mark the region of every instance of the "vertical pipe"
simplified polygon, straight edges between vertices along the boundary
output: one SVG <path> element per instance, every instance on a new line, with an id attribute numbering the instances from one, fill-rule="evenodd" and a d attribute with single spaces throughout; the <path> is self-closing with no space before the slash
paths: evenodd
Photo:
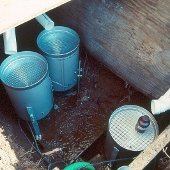
<path id="1" fill-rule="evenodd" d="M 35 18 L 46 30 L 49 30 L 53 28 L 54 26 L 54 22 L 45 14 L 41 14 L 43 15 L 39 15 L 39 16 Z"/>
<path id="2" fill-rule="evenodd" d="M 8 30 L 4 33 L 3 34 L 4 44 L 4 48 L 5 54 L 11 55 L 17 53 L 17 43 L 16 39 L 15 28 L 13 28 Z"/>

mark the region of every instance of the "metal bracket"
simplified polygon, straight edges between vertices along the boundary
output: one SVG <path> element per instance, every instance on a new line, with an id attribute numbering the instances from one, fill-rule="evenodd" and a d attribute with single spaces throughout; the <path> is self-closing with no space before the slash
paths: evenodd
<path id="1" fill-rule="evenodd" d="M 80 80 L 82 76 L 82 71 L 83 71 L 81 67 L 81 60 L 79 60 L 78 71 L 77 78 L 78 76 L 77 83 L 77 92 L 79 95 L 80 87 Z"/>
<path id="2" fill-rule="evenodd" d="M 115 147 L 114 147 L 111 153 L 111 160 L 116 160 L 117 156 L 118 156 L 119 150 Z M 111 168 L 113 166 L 114 162 L 112 162 L 108 164 L 109 168 Z"/>
<path id="3" fill-rule="evenodd" d="M 33 110 L 32 107 L 26 107 L 28 114 L 28 116 L 32 124 L 32 128 L 33 127 L 36 138 L 36 140 L 41 140 L 42 138 L 41 132 L 40 131 L 39 126 L 37 121 Z"/>
<path id="4" fill-rule="evenodd" d="M 114 160 L 116 159 L 119 152 L 119 150 L 115 147 L 114 147 L 111 154 L 111 159 Z"/>

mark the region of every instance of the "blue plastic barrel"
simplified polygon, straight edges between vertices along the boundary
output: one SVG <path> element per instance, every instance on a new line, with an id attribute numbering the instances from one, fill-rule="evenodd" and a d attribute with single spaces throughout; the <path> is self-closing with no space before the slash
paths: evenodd
<path id="1" fill-rule="evenodd" d="M 36 128 L 38 128 L 36 121 L 41 119 L 45 117 L 49 113 L 53 106 L 53 101 L 52 86 L 48 71 L 48 64 L 44 57 L 39 54 L 35 52 L 27 51 L 19 52 L 15 54 L 8 57 L 2 62 L 0 72 L 1 80 L 18 115 L 22 119 L 27 120 L 32 122 L 35 132 L 35 133 L 39 133 Z"/>
<path id="2" fill-rule="evenodd" d="M 37 44 L 43 54 L 42 54 L 47 60 L 49 67 L 49 73 L 52 80 L 54 90 L 57 91 L 65 91 L 70 89 L 76 85 L 77 83 L 79 56 L 79 46 L 80 40 L 78 34 L 73 30 L 69 28 L 60 26 L 55 26 L 53 29 L 49 30 L 44 30 L 38 35 L 37 40 Z"/>

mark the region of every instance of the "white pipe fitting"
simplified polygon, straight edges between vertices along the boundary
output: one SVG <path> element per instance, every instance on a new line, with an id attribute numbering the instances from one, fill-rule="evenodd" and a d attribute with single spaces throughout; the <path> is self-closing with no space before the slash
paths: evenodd
<path id="1" fill-rule="evenodd" d="M 43 14 L 35 18 L 46 30 L 49 30 L 53 28 L 54 26 L 54 22 L 45 14 Z"/>
<path id="2" fill-rule="evenodd" d="M 151 103 L 151 110 L 154 115 L 156 115 L 164 112 L 168 110 L 170 110 L 170 89 L 168 89 L 168 91 L 162 96 L 158 99 L 156 100 L 152 100 Z"/>
<path id="3" fill-rule="evenodd" d="M 5 54 L 10 55 L 17 53 L 17 43 L 16 39 L 15 28 L 14 28 L 7 30 L 4 34 L 3 32 L 4 47 Z"/>

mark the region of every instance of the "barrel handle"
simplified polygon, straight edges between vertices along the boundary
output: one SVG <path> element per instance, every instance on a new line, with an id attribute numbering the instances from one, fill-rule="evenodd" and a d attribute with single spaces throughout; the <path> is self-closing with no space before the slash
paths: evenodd
<path id="1" fill-rule="evenodd" d="M 30 107 L 26 107 L 26 108 L 28 115 L 30 121 L 34 130 L 35 136 L 36 136 L 36 140 L 41 140 L 42 138 L 42 137 L 39 127 L 35 114 L 32 107 L 28 106 Z"/>

